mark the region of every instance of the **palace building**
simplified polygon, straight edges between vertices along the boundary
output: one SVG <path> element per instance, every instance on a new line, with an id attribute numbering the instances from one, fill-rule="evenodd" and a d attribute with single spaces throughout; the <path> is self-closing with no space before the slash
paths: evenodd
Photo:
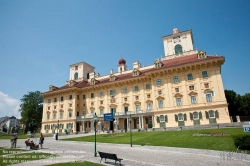
<path id="1" fill-rule="evenodd" d="M 143 67 L 138 61 L 133 63 L 133 69 L 128 70 L 126 66 L 126 62 L 122 57 L 118 62 L 118 68 L 117 72 L 111 70 L 109 75 L 102 76 L 94 71 L 95 68 L 85 62 L 80 62 L 69 66 L 70 73 L 69 79 L 63 87 L 49 86 L 49 91 L 42 93 L 44 100 L 43 108 L 42 129 L 42 133 L 64 132 L 66 128 L 69 131 L 89 132 L 94 130 L 94 123 L 98 129 L 122 130 L 133 129 L 143 129 L 164 128 L 202 125 L 226 123 L 231 123 L 230 119 L 221 76 L 221 66 L 225 61 L 224 56 L 211 55 L 207 55 L 205 51 L 193 49 L 193 37 L 191 29 L 180 33 L 176 27 L 170 35 L 162 37 L 164 48 L 165 56 L 152 62 L 152 65 Z M 113 121 L 104 121 L 104 114 L 112 113 L 114 117 Z"/>

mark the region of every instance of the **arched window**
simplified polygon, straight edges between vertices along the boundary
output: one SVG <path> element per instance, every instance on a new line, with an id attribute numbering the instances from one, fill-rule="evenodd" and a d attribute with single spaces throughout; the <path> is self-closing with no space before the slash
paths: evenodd
<path id="1" fill-rule="evenodd" d="M 177 54 L 183 52 L 182 50 L 182 46 L 179 44 L 175 46 L 175 54 Z"/>
<path id="2" fill-rule="evenodd" d="M 77 71 L 74 75 L 74 78 L 75 80 L 78 79 L 78 75 Z"/>

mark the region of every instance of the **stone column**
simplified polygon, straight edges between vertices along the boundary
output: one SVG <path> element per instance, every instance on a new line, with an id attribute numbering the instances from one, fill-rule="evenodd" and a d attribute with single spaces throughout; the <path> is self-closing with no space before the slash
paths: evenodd
<path id="1" fill-rule="evenodd" d="M 94 131 L 94 120 L 92 120 L 91 123 L 91 131 Z"/>
<path id="2" fill-rule="evenodd" d="M 85 129 L 85 123 L 86 122 L 82 121 L 82 130 L 84 133 Z"/>
<path id="3" fill-rule="evenodd" d="M 142 115 L 142 129 L 144 129 L 144 120 L 143 119 L 144 117 Z"/>

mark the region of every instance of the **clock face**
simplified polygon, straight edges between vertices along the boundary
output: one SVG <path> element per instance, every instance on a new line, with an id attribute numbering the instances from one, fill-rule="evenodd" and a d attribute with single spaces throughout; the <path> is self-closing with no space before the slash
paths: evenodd
<path id="1" fill-rule="evenodd" d="M 180 36 L 175 37 L 173 39 L 174 43 L 179 42 L 180 42 Z"/>

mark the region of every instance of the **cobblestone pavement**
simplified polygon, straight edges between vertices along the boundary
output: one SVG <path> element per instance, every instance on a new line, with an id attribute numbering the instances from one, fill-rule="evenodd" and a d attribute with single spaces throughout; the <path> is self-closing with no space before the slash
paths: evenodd
<path id="1" fill-rule="evenodd" d="M 130 145 L 101 143 L 97 143 L 97 151 L 101 151 L 105 152 L 116 153 L 118 158 L 122 158 L 122 165 L 131 166 L 177 166 L 181 165 L 188 166 L 248 166 L 250 165 L 250 155 L 240 153 L 224 152 L 220 151 L 206 150 L 183 148 L 164 147 L 158 146 L 145 146 L 133 145 L 132 149 Z M 60 136 L 58 141 L 46 137 L 45 140 L 44 148 L 36 151 L 37 152 L 46 152 L 55 154 L 59 155 L 58 157 L 47 159 L 33 161 L 36 163 L 27 163 L 15 164 L 15 166 L 23 166 L 34 165 L 38 166 L 43 165 L 48 165 L 59 162 L 76 161 L 80 161 L 84 160 L 99 163 L 100 161 L 100 157 L 94 157 L 94 143 L 87 142 L 65 141 L 59 139 L 65 138 L 65 136 Z M 17 148 L 25 149 L 24 139 L 18 139 L 17 144 Z M 10 145 L 9 140 L 0 140 L 0 146 L 9 147 Z M 108 165 L 114 165 L 114 160 L 107 160 L 106 164 L 104 158 L 101 164 Z M 67 138 L 80 136 L 87 135 L 91 135 L 92 133 L 87 134 L 83 134 L 67 136 Z"/>

